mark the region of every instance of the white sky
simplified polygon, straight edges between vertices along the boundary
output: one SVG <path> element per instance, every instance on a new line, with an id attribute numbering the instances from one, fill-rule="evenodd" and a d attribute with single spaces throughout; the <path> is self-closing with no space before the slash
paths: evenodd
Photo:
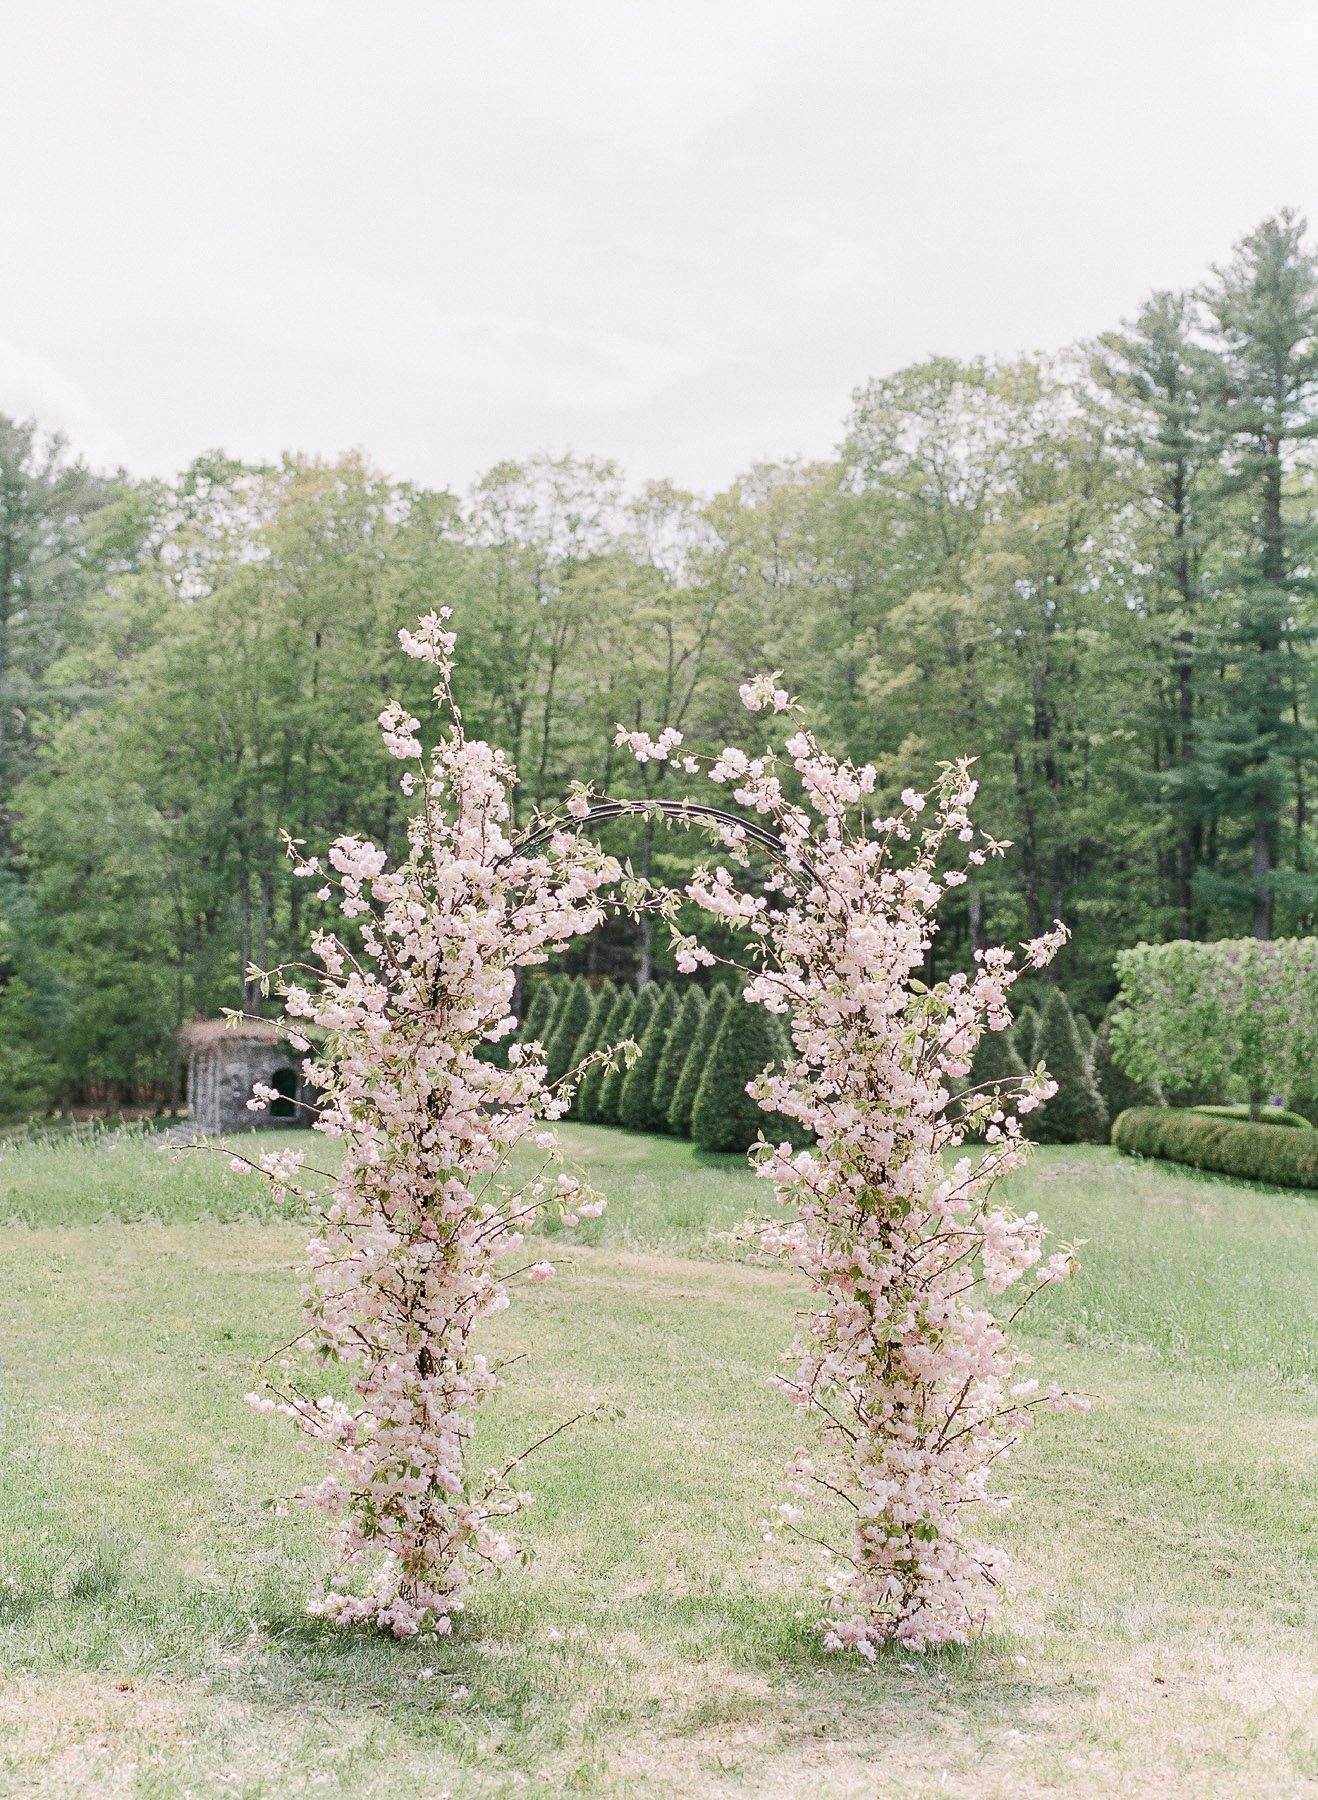
<path id="1" fill-rule="evenodd" d="M 1053 347 L 1117 323 L 1151 288 L 1193 283 L 1264 213 L 1288 203 L 1318 215 L 1318 0 L 260 0 L 3 0 L 0 30 L 0 409 L 60 426 L 91 459 L 167 474 L 209 446 L 258 459 L 290 446 L 327 453 L 361 445 L 390 473 L 460 487 L 495 460 L 547 447 L 615 456 L 633 479 L 664 475 L 709 491 L 757 458 L 829 452 L 858 382 L 924 356 Z"/>

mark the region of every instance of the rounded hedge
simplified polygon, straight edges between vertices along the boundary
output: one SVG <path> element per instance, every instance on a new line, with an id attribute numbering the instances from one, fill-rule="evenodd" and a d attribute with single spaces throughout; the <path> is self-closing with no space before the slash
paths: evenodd
<path id="1" fill-rule="evenodd" d="M 670 1103 L 668 1118 L 670 1127 L 677 1135 L 690 1136 L 692 1111 L 699 1085 L 731 1000 L 728 987 L 721 985 L 713 989 L 705 1006 L 696 1033 L 686 1057 Z"/>
<path id="2" fill-rule="evenodd" d="M 591 1050 L 607 1049 L 628 1035 L 626 1027 L 635 1001 L 634 991 L 625 987 L 615 992 L 602 1016 Z M 585 1122 L 598 1121 L 600 1100 L 608 1070 L 607 1064 L 602 1061 L 593 1065 L 584 1078 L 576 1096 L 573 1111 L 576 1118 Z"/>
<path id="3" fill-rule="evenodd" d="M 1225 1118 L 1265 1125 L 1309 1130 L 1313 1128 L 1311 1121 L 1299 1113 L 1279 1107 L 1261 1106 L 1258 1120 L 1250 1121 L 1250 1109 L 1247 1103 L 1197 1106 L 1190 1110 L 1205 1116 Z"/>
<path id="4" fill-rule="evenodd" d="M 1058 1093 L 1029 1116 L 1032 1136 L 1043 1143 L 1105 1142 L 1108 1132 L 1108 1111 L 1096 1086 L 1064 992 L 1055 988 L 1050 993 L 1041 1018 L 1036 1057 L 1043 1061 L 1051 1078 L 1058 1083 Z"/>
<path id="5" fill-rule="evenodd" d="M 694 1099 L 691 1126 L 692 1138 L 701 1149 L 712 1151 L 746 1150 L 770 1125 L 773 1117 L 745 1092 L 746 1083 L 781 1058 L 781 1042 L 776 1019 L 761 1006 L 749 1004 L 739 998 L 731 1001 L 714 1042 Z"/>
<path id="6" fill-rule="evenodd" d="M 675 989 L 666 985 L 659 990 L 650 1021 L 640 1039 L 641 1056 L 624 1078 L 618 1108 L 619 1123 L 630 1131 L 659 1132 L 667 1129 L 667 1103 L 658 1090 L 657 1079 L 666 1041 L 676 1021 L 679 1005 Z"/>
<path id="7" fill-rule="evenodd" d="M 1123 1154 L 1153 1157 L 1236 1177 L 1278 1186 L 1311 1189 L 1318 1188 L 1318 1132 L 1279 1128 L 1176 1108 L 1133 1108 L 1122 1113 L 1112 1126 L 1111 1141 Z"/>

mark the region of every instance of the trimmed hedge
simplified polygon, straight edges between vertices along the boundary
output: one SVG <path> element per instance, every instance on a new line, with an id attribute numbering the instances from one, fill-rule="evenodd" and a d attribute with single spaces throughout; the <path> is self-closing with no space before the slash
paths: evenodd
<path id="1" fill-rule="evenodd" d="M 1112 1142 L 1122 1153 L 1159 1158 L 1243 1179 L 1285 1187 L 1318 1189 L 1318 1134 L 1205 1115 L 1201 1112 L 1171 1108 L 1132 1108 L 1121 1114 L 1112 1127 Z"/>
<path id="2" fill-rule="evenodd" d="M 639 1047 L 642 1043 L 658 1003 L 659 991 L 655 983 L 651 982 L 634 996 L 631 1008 L 623 1024 L 620 1037 L 633 1039 Z M 621 1058 L 618 1065 L 606 1072 L 601 1089 L 596 1117 L 598 1122 L 606 1124 L 619 1124 L 621 1099 L 624 1085 L 630 1072 Z"/>
<path id="3" fill-rule="evenodd" d="M 1049 995 L 1042 1014 L 1035 1055 L 1043 1061 L 1051 1078 L 1058 1083 L 1058 1093 L 1030 1116 L 1031 1136 L 1041 1143 L 1105 1142 L 1108 1134 L 1108 1113 L 1078 1035 L 1071 1010 L 1063 992 L 1055 987 Z"/>
<path id="4" fill-rule="evenodd" d="M 780 1058 L 782 1047 L 778 1021 L 761 1006 L 736 999 L 729 1005 L 702 1074 L 693 1105 L 691 1131 L 694 1142 L 704 1151 L 745 1151 L 763 1132 L 768 1138 L 775 1115 L 765 1111 L 745 1090 L 747 1083 Z"/>
<path id="5" fill-rule="evenodd" d="M 693 1106 L 700 1082 L 731 1000 L 727 986 L 719 985 L 711 992 L 673 1094 L 669 1110 L 669 1124 L 674 1133 L 690 1137 Z"/>
<path id="6" fill-rule="evenodd" d="M 661 988 L 648 1025 L 640 1042 L 641 1056 L 624 1080 L 619 1101 L 618 1118 L 621 1126 L 634 1131 L 657 1132 L 667 1130 L 668 1097 L 658 1091 L 658 1076 L 666 1040 L 676 1021 L 679 1005 L 677 994 L 670 985 Z"/>
<path id="7" fill-rule="evenodd" d="M 596 1033 L 591 1048 L 595 1050 L 608 1048 L 627 1036 L 627 1025 L 635 1000 L 635 993 L 624 986 L 613 997 Z M 573 1116 L 584 1122 L 599 1121 L 599 1108 L 608 1069 L 604 1062 L 598 1062 L 587 1071 L 575 1098 Z"/>
<path id="8" fill-rule="evenodd" d="M 590 1022 L 592 1011 L 592 998 L 583 977 L 576 977 L 554 1009 L 552 1025 L 545 1047 L 548 1080 L 551 1084 L 560 1081 L 574 1065 L 574 1054 L 577 1042 Z"/>
<path id="9" fill-rule="evenodd" d="M 1018 1052 L 1011 1028 L 998 1031 L 985 1030 L 975 1048 L 968 1074 L 961 1092 L 971 1104 L 979 1100 L 991 1088 L 1005 1085 L 1006 1091 L 1002 1094 L 1003 1110 L 1015 1116 L 1014 1100 L 1019 1091 L 1018 1084 L 1028 1071 Z M 953 1105 L 961 1096 L 954 1095 Z"/>
<path id="10" fill-rule="evenodd" d="M 1039 1026 L 1039 1014 L 1033 1006 L 1027 1004 L 1022 1007 L 1011 1028 L 1012 1042 L 1021 1062 L 1026 1070 L 1033 1069 L 1037 1058 L 1035 1052 Z"/>
<path id="11" fill-rule="evenodd" d="M 1122 1070 L 1114 1060 L 1112 1043 L 1114 1003 L 1107 1010 L 1096 1037 L 1092 1066 L 1095 1083 L 1106 1105 L 1110 1119 L 1115 1120 L 1122 1112 L 1135 1107 L 1152 1107 L 1165 1105 L 1165 1097 L 1157 1082 L 1137 1081 Z"/>
<path id="12" fill-rule="evenodd" d="M 1198 1106 L 1190 1110 L 1203 1115 L 1289 1128 L 1312 1129 L 1311 1121 L 1296 1112 L 1266 1105 L 1260 1107 L 1260 1118 L 1254 1122 L 1249 1120 L 1249 1107 L 1247 1103 L 1238 1104 L 1208 1105 Z"/>
<path id="13" fill-rule="evenodd" d="M 553 977 L 541 977 L 532 986 L 517 1034 L 518 1040 L 524 1042 L 535 1040 L 545 1044 L 551 1028 L 557 999 L 557 990 Z"/>
<path id="14" fill-rule="evenodd" d="M 1079 1012 L 1073 1012 L 1074 1025 L 1084 1054 L 1092 1066 L 1094 1058 L 1096 1034 L 1091 1023 L 1086 1015 Z"/>
<path id="15" fill-rule="evenodd" d="M 667 1036 L 655 1077 L 654 1096 L 656 1105 L 662 1109 L 663 1123 L 658 1129 L 669 1131 L 676 1129 L 672 1117 L 672 1110 L 678 1089 L 690 1052 L 698 1034 L 707 1008 L 706 996 L 700 987 L 690 983 L 679 997 L 674 1022 Z"/>

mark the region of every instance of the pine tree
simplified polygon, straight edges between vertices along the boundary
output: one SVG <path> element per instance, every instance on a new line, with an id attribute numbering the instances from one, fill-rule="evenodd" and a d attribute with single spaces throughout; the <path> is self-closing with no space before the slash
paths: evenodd
<path id="1" fill-rule="evenodd" d="M 992 1088 L 999 1085 L 1007 1087 L 1002 1102 L 1004 1111 L 1014 1112 L 1013 1101 L 1019 1090 L 1018 1085 L 1028 1068 L 1016 1049 L 1013 1029 L 1000 1031 L 985 1031 L 977 1043 L 962 1094 L 953 1104 L 963 1108 L 966 1103 L 973 1104 Z"/>
<path id="2" fill-rule="evenodd" d="M 669 1131 L 674 1129 L 671 1112 L 683 1070 L 707 1008 L 707 1001 L 703 990 L 691 983 L 681 998 L 673 1025 L 668 1034 L 655 1076 L 654 1093 L 655 1106 L 662 1112 L 662 1123 L 654 1128 Z"/>
<path id="3" fill-rule="evenodd" d="M 618 1125 L 622 1090 L 628 1071 L 622 1059 L 605 1073 L 601 1087 L 595 1115 L 598 1123 Z M 653 983 L 648 985 L 632 997 L 620 1031 L 614 1040 L 629 1038 L 639 1044 L 657 1003 L 657 996 L 653 990 Z"/>
<path id="4" fill-rule="evenodd" d="M 1087 1062 L 1092 1066 L 1095 1046 L 1095 1035 L 1094 1028 L 1085 1014 L 1077 1011 L 1073 1016 L 1078 1038 Z"/>
<path id="5" fill-rule="evenodd" d="M 1017 1053 L 1026 1070 L 1031 1069 L 1036 1061 L 1035 1050 L 1039 1025 L 1039 1014 L 1033 1007 L 1027 1004 L 1021 1008 L 1011 1029 L 1012 1040 Z"/>
<path id="6" fill-rule="evenodd" d="M 692 1111 L 697 1090 L 731 999 L 727 986 L 719 985 L 711 991 L 673 1093 L 668 1116 L 670 1128 L 679 1136 L 690 1137 Z"/>
<path id="7" fill-rule="evenodd" d="M 666 1041 L 676 1021 L 679 1003 L 675 989 L 667 985 L 662 987 L 650 1021 L 641 1040 L 641 1057 L 625 1077 L 619 1101 L 619 1123 L 633 1131 L 656 1132 L 666 1129 L 666 1107 L 657 1088 L 657 1079 Z"/>
<path id="8" fill-rule="evenodd" d="M 577 977 L 572 981 L 554 1009 L 551 1029 L 546 1044 L 547 1078 L 551 1084 L 560 1081 L 574 1065 L 574 1054 L 578 1040 L 589 1022 L 592 1009 L 592 999 L 583 977 Z"/>
<path id="9" fill-rule="evenodd" d="M 1318 257 L 1304 246 L 1305 222 L 1284 210 L 1242 239 L 1228 267 L 1216 271 L 1204 294 L 1226 375 L 1220 421 L 1227 444 L 1225 487 L 1244 498 L 1240 518 L 1247 540 L 1245 553 L 1223 567 L 1229 602 L 1211 650 L 1213 666 L 1228 676 L 1213 686 L 1224 697 L 1220 712 L 1202 738 L 1198 772 L 1218 820 L 1241 835 L 1244 866 L 1235 890 L 1251 904 L 1254 936 L 1272 938 L 1286 796 L 1295 788 L 1297 812 L 1303 815 L 1305 774 L 1315 756 L 1312 728 L 1304 715 L 1305 674 L 1314 635 L 1310 620 L 1318 539 L 1313 507 L 1306 497 L 1297 504 L 1288 491 L 1296 455 L 1318 432 Z M 1288 890 L 1306 889 L 1301 911 L 1312 907 L 1315 889 L 1303 870 L 1303 841 L 1294 844 L 1295 872 L 1287 875 Z"/>
<path id="10" fill-rule="evenodd" d="M 1105 1142 L 1107 1135 L 1107 1110 L 1085 1055 L 1065 993 L 1055 987 L 1050 993 L 1042 1015 L 1037 1052 L 1058 1087 L 1056 1095 L 1028 1117 L 1032 1135 L 1043 1143 Z"/>
<path id="11" fill-rule="evenodd" d="M 614 992 L 605 1010 L 601 996 L 600 1021 L 591 1046 L 592 1051 L 606 1049 L 627 1036 L 626 1026 L 635 998 L 634 992 L 626 987 Z M 573 1116 L 584 1122 L 598 1121 L 600 1100 L 608 1068 L 602 1061 L 592 1065 L 584 1078 L 575 1098 Z"/>
<path id="12" fill-rule="evenodd" d="M 762 1006 L 749 1004 L 739 997 L 731 1002 L 715 1039 L 695 1097 L 692 1110 L 692 1138 L 701 1149 L 712 1151 L 746 1150 L 772 1119 L 745 1091 L 746 1083 L 780 1057 L 781 1043 L 775 1020 Z"/>
<path id="13" fill-rule="evenodd" d="M 1094 1078 L 1107 1109 L 1109 1125 L 1114 1124 L 1120 1113 L 1132 1107 L 1163 1106 L 1167 1102 L 1158 1082 L 1136 1081 L 1117 1066 L 1112 1054 L 1112 1024 L 1116 1002 L 1107 1009 L 1096 1036 L 1093 1063 Z"/>

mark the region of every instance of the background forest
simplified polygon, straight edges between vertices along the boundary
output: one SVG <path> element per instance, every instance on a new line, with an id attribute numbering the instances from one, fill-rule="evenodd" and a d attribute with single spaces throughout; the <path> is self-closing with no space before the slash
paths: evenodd
<path id="1" fill-rule="evenodd" d="M 1065 353 L 1006 362 L 930 360 L 860 387 L 835 460 L 758 465 L 711 501 L 664 482 L 630 493 L 615 466 L 572 455 L 496 465 L 464 498 L 387 479 L 361 455 L 254 467 L 206 454 L 171 484 L 93 474 L 33 424 L 0 419 L 0 1103 L 8 1115 L 62 1103 L 149 1102 L 178 1096 L 177 1027 L 191 1016 L 258 1000 L 242 970 L 300 953 L 318 906 L 286 873 L 281 827 L 317 846 L 342 830 L 401 846 L 404 805 L 373 719 L 394 695 L 427 720 L 425 674 L 397 653 L 395 630 L 432 606 L 451 605 L 460 637 L 460 696 L 469 729 L 502 745 L 521 767 L 520 813 L 556 803 L 574 777 L 624 795 L 682 780 L 613 748 L 614 727 L 678 727 L 701 750 L 742 729 L 737 681 L 780 668 L 827 746 L 876 763 L 884 789 L 925 783 L 938 759 L 977 755 L 983 825 L 1013 848 L 966 889 L 933 953 L 941 975 L 988 941 L 1014 941 L 1063 918 L 1074 933 L 1054 975 L 1095 1018 L 1114 990 L 1114 952 L 1143 939 L 1310 932 L 1318 915 L 1313 821 L 1318 390 L 1318 262 L 1295 215 L 1269 218 L 1193 294 L 1156 293 L 1125 328 Z M 583 950 L 591 969 L 645 981 L 663 948 L 622 925 Z M 617 829 L 615 847 L 670 878 L 698 848 L 634 823 Z"/>

